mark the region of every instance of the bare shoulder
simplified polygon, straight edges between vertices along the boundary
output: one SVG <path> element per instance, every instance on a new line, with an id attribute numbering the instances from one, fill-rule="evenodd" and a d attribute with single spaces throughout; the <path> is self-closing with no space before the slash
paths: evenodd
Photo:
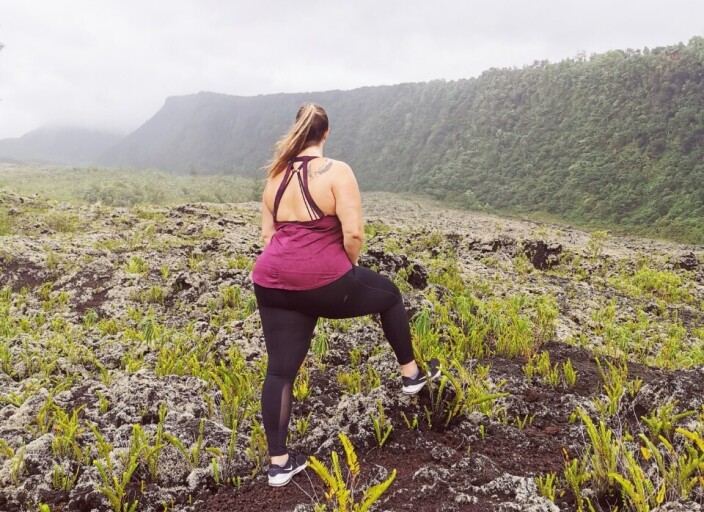
<path id="1" fill-rule="evenodd" d="M 329 177 L 338 176 L 343 176 L 352 174 L 352 171 L 349 165 L 342 161 L 336 160 L 329 158 L 323 158 L 321 162 L 314 168 L 312 168 L 309 175 L 311 180 L 316 179 L 314 178 L 325 176 Z"/>
<path id="2" fill-rule="evenodd" d="M 351 168 L 347 163 L 340 160 L 335 160 L 329 159 L 332 163 L 333 167 L 334 167 L 345 172 L 352 172 Z"/>

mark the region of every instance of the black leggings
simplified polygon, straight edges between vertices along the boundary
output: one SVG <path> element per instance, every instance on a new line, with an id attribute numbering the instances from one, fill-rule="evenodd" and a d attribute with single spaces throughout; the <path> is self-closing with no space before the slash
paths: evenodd
<path id="1" fill-rule="evenodd" d="M 399 363 L 406 364 L 414 360 L 408 319 L 399 289 L 390 280 L 368 269 L 356 266 L 333 282 L 319 288 L 301 291 L 266 288 L 255 284 L 254 288 L 262 323 L 268 357 L 267 373 L 263 386 L 261 403 L 264 428 L 267 436 L 270 456 L 286 455 L 287 451 L 285 443 L 291 411 L 293 382 L 309 349 L 313 333 L 318 317 L 340 319 L 380 313 L 383 331 L 393 350 Z"/>

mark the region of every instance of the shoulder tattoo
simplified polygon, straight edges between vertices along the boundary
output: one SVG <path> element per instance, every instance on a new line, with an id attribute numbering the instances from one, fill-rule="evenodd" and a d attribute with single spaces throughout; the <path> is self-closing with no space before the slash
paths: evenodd
<path id="1" fill-rule="evenodd" d="M 325 173 L 329 171 L 333 164 L 333 160 L 329 159 L 325 159 L 325 163 L 316 171 L 310 175 L 310 179 L 312 179 Z"/>

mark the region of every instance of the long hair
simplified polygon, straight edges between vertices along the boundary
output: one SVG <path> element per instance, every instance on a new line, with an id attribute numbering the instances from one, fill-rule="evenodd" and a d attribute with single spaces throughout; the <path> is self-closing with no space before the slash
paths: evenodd
<path id="1" fill-rule="evenodd" d="M 328 118 L 326 112 L 321 106 L 311 103 L 306 103 L 298 110 L 295 122 L 284 136 L 274 145 L 274 156 L 266 168 L 267 179 L 272 178 L 285 170 L 290 160 L 298 155 L 301 151 L 310 146 L 319 143 L 328 129 Z"/>

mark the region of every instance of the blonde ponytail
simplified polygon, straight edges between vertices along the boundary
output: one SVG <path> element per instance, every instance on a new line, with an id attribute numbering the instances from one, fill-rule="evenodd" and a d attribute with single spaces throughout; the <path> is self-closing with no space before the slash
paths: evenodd
<path id="1" fill-rule="evenodd" d="M 272 178 L 285 170 L 289 162 L 307 147 L 320 142 L 328 128 L 328 119 L 325 110 L 318 105 L 311 103 L 302 105 L 296 116 L 296 120 L 290 129 L 274 146 L 274 157 L 266 167 L 267 179 Z"/>

